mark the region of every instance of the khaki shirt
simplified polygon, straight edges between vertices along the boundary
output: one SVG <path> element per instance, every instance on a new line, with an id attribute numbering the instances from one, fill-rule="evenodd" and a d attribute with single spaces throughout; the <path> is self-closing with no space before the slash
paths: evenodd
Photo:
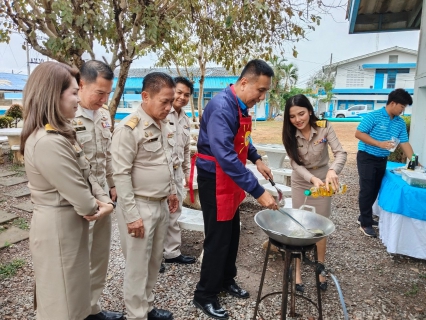
<path id="1" fill-rule="evenodd" d="M 342 170 L 347 158 L 347 152 L 344 151 L 332 127 L 329 123 L 326 123 L 326 127 L 311 128 L 309 140 L 306 140 L 302 133 L 298 130 L 296 131 L 296 135 L 298 146 L 299 157 L 303 164 L 302 167 L 292 160 L 290 160 L 291 166 L 296 173 L 303 177 L 303 179 L 309 182 L 314 175 L 308 170 L 328 165 L 330 160 L 328 150 L 328 145 L 329 145 L 334 155 L 334 160 L 329 167 L 329 169 L 333 169 L 338 175 Z"/>
<path id="2" fill-rule="evenodd" d="M 75 117 L 72 121 L 72 124 L 76 131 L 78 141 L 82 147 L 84 152 L 90 161 L 92 173 L 96 178 L 99 184 L 104 188 L 107 182 L 109 189 L 115 186 L 112 177 L 112 167 L 110 150 L 111 142 L 111 134 L 110 130 L 111 126 L 111 119 L 107 107 L 100 108 L 99 110 L 94 111 L 93 120 L 92 120 L 83 107 L 79 106 Z"/>
<path id="3" fill-rule="evenodd" d="M 173 150 L 172 157 L 172 161 L 174 169 L 181 165 L 185 177 L 189 177 L 190 173 L 190 119 L 182 109 L 179 115 L 174 108 L 172 108 L 167 118 L 171 127 L 175 130 L 174 133 L 176 143 Z"/>
<path id="4" fill-rule="evenodd" d="M 135 196 L 162 198 L 172 194 L 176 194 L 173 169 L 171 158 L 175 143 L 174 132 L 168 120 L 161 121 L 161 127 L 149 116 L 145 112 L 140 106 L 137 111 L 124 118 L 116 127 L 113 136 L 111 150 L 113 173 L 113 177 L 117 191 L 119 204 L 123 210 L 127 224 L 133 222 L 141 218 L 136 205 Z"/>
<path id="5" fill-rule="evenodd" d="M 46 131 L 44 128 L 35 132 L 27 139 L 25 147 L 25 166 L 31 192 L 31 200 L 35 205 L 39 205 L 55 207 L 59 207 L 73 206 L 75 211 L 82 216 L 96 213 L 98 206 L 94 198 L 107 203 L 111 201 L 104 191 L 97 183 L 95 178 L 90 172 L 90 163 L 77 143 L 73 145 L 64 137 L 58 134 L 53 130 Z"/>

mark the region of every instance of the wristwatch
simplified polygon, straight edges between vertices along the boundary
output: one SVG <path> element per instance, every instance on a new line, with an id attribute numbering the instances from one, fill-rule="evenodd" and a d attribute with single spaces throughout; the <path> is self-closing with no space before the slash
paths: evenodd
<path id="1" fill-rule="evenodd" d="M 108 204 L 112 204 L 114 209 L 116 208 L 116 203 L 112 202 L 108 202 Z"/>

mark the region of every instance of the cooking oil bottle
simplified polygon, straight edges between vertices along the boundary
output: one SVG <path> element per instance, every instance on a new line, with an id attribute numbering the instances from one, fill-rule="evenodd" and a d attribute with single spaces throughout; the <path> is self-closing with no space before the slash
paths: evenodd
<path id="1" fill-rule="evenodd" d="M 329 186 L 329 190 L 327 190 L 325 185 L 318 187 L 313 187 L 309 189 L 311 190 L 305 190 L 304 194 L 306 195 L 304 196 L 310 196 L 314 198 L 320 197 L 329 197 L 335 194 L 345 194 L 347 191 L 347 185 L 345 184 L 340 184 L 338 190 L 333 190 L 333 189 L 330 183 Z"/>

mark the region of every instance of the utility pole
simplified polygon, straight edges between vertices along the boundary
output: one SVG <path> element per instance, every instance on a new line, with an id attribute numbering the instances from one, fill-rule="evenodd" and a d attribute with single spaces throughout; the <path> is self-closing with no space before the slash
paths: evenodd
<path id="1" fill-rule="evenodd" d="M 25 44 L 26 48 L 26 52 L 27 66 L 27 72 L 29 77 L 31 71 L 30 64 L 39 64 L 44 62 L 44 59 L 40 58 L 31 58 L 30 60 L 29 49 L 29 44 L 27 40 Z"/>
<path id="2" fill-rule="evenodd" d="M 379 45 L 379 33 L 377 33 L 376 36 L 376 51 L 378 51 Z"/>
<path id="3" fill-rule="evenodd" d="M 30 75 L 30 70 L 31 72 L 30 68 L 29 53 L 29 44 L 27 40 L 26 42 L 26 50 L 27 66 L 27 73 L 29 77 Z"/>
<path id="4" fill-rule="evenodd" d="M 332 80 L 331 79 L 331 71 L 332 73 L 331 67 L 333 58 L 333 54 L 331 53 L 330 59 L 329 72 L 328 77 L 328 81 Z M 332 112 L 334 107 L 333 108 L 331 103 L 329 107 L 328 106 L 329 110 L 330 111 L 327 111 L 331 113 L 330 116 L 332 115 Z"/>

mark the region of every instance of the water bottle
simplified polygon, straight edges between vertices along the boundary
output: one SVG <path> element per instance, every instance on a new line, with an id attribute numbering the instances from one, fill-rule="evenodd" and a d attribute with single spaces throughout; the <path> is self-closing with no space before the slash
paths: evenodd
<path id="1" fill-rule="evenodd" d="M 416 156 L 414 153 L 411 158 L 411 162 L 410 160 L 407 167 L 407 170 L 414 170 L 416 165 Z"/>
<path id="2" fill-rule="evenodd" d="M 310 196 L 314 198 L 316 198 L 320 196 L 323 197 L 330 197 L 335 194 L 345 194 L 347 191 L 347 185 L 345 184 L 339 184 L 339 186 L 338 190 L 333 190 L 333 189 L 330 183 L 329 186 L 329 190 L 327 190 L 325 185 L 318 187 L 313 187 L 309 189 L 311 190 L 305 190 L 304 194 L 306 195 L 304 196 Z"/>

